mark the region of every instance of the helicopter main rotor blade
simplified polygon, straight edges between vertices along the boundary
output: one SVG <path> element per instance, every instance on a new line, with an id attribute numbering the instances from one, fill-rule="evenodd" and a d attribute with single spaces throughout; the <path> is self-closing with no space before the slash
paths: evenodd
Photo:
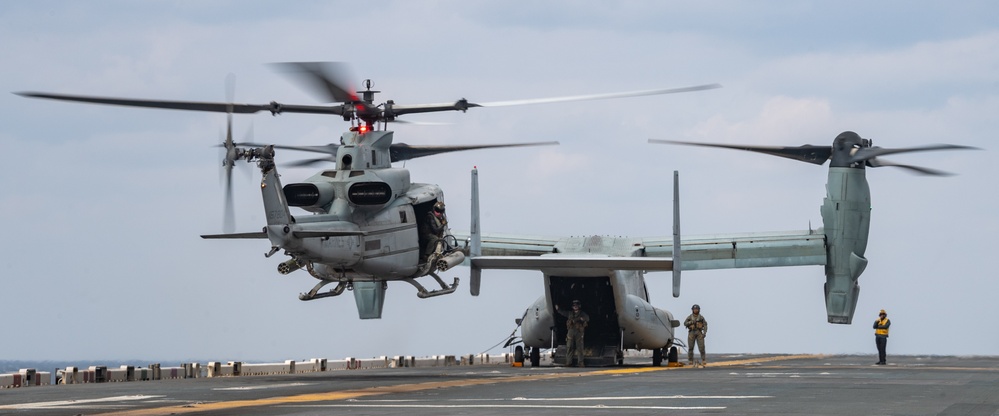
<path id="1" fill-rule="evenodd" d="M 408 105 L 398 105 L 394 104 L 384 112 L 389 114 L 391 118 L 402 115 L 408 114 L 433 112 L 454 111 L 460 111 L 464 112 L 473 107 L 482 107 L 478 104 L 469 103 L 466 99 L 463 98 L 453 103 L 424 104 Z"/>
<path id="2" fill-rule="evenodd" d="M 721 88 L 721 84 L 709 84 L 677 88 L 644 90 L 627 92 L 583 95 L 559 97 L 504 101 L 477 103 L 469 103 L 469 107 L 494 107 L 524 105 L 568 102 L 611 99 L 656 95 L 690 92 Z"/>
<path id="3" fill-rule="evenodd" d="M 110 105 L 195 111 L 218 112 L 222 113 L 249 114 L 265 111 L 275 114 L 286 113 L 328 114 L 343 116 L 347 111 L 343 105 L 327 106 L 291 105 L 274 102 L 267 104 L 243 104 L 208 102 L 136 99 L 74 95 L 45 93 L 41 92 L 18 92 L 14 94 L 26 97 Z"/>
<path id="4" fill-rule="evenodd" d="M 393 105 L 390 110 L 386 108 L 386 112 L 391 112 L 392 117 L 406 114 L 451 111 L 466 111 L 470 108 L 483 107 L 494 107 L 524 105 L 554 103 L 622 98 L 655 95 L 689 92 L 721 88 L 721 84 L 707 84 L 696 86 L 679 88 L 646 90 L 627 92 L 546 98 L 476 103 L 472 103 L 463 98 L 453 103 L 420 104 L 416 105 Z"/>
<path id="5" fill-rule="evenodd" d="M 473 150 L 497 148 L 520 147 L 551 145 L 559 145 L 558 141 L 551 141 L 547 142 L 540 142 L 509 144 L 474 145 L 442 146 L 413 146 L 403 143 L 394 143 L 390 147 L 391 162 L 403 161 L 422 157 L 451 152 Z"/>
<path id="6" fill-rule="evenodd" d="M 285 163 L 284 166 L 291 167 L 309 167 L 317 164 L 336 163 L 335 158 L 331 157 L 325 157 L 321 158 L 306 159 L 292 162 Z"/>
<path id="7" fill-rule="evenodd" d="M 354 103 L 358 101 L 358 97 L 354 92 L 352 85 L 349 67 L 346 63 L 340 62 L 282 62 L 270 64 L 281 69 L 283 73 L 295 80 L 304 87 L 305 91 L 311 93 L 322 102 Z"/>
<path id="8" fill-rule="evenodd" d="M 551 145 L 558 145 L 557 140 L 548 142 L 541 142 L 505 144 L 471 145 L 443 146 L 433 146 L 409 145 L 405 143 L 395 143 L 390 146 L 391 163 L 444 153 L 460 151 L 499 148 L 536 146 Z M 293 150 L 327 154 L 335 156 L 340 145 L 330 144 L 317 146 L 298 146 L 274 145 L 275 149 Z M 319 158 L 307 159 L 289 163 L 285 166 L 298 167 L 304 167 L 320 163 L 335 162 L 335 158 Z M 255 147 L 263 147 L 264 145 L 257 143 L 247 143 L 243 142 L 236 145 Z"/>
<path id="9" fill-rule="evenodd" d="M 850 158 L 849 162 L 854 163 L 862 161 L 869 160 L 878 156 L 912 152 L 943 150 L 980 150 L 979 148 L 969 146 L 945 144 L 932 145 L 906 148 L 885 148 L 877 147 L 861 148 Z"/>
<path id="10" fill-rule="evenodd" d="M 686 145 L 708 147 L 722 148 L 755 152 L 797 160 L 818 165 L 824 164 L 830 157 L 832 153 L 832 146 L 826 146 L 806 145 L 795 147 L 734 145 L 690 142 L 665 140 L 649 139 L 649 143 Z"/>
<path id="11" fill-rule="evenodd" d="M 291 150 L 302 151 L 335 155 L 340 145 L 334 144 L 311 146 L 276 145 L 272 145 L 274 149 Z M 264 144 L 248 142 L 240 142 L 235 144 L 238 146 L 262 148 L 270 144 Z"/>

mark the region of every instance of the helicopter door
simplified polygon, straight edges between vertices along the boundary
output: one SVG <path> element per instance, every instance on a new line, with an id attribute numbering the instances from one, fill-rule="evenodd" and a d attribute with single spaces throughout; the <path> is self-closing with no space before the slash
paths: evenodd
<path id="1" fill-rule="evenodd" d="M 423 255 L 426 251 L 430 240 L 426 237 L 429 233 L 429 224 L 427 224 L 427 218 L 430 212 L 437 200 L 433 199 L 413 206 L 419 237 L 419 251 L 422 264 L 424 260 Z"/>
<path id="2" fill-rule="evenodd" d="M 549 276 L 549 291 L 553 304 L 557 304 L 562 308 L 568 308 L 573 300 L 580 300 L 581 308 L 590 318 L 589 324 L 585 331 L 585 345 L 587 350 L 592 350 L 599 347 L 619 345 L 621 335 L 613 289 L 608 276 L 571 277 L 557 276 Z M 566 322 L 567 318 L 558 313 L 553 313 L 556 341 L 557 345 L 565 344 L 567 335 Z"/>

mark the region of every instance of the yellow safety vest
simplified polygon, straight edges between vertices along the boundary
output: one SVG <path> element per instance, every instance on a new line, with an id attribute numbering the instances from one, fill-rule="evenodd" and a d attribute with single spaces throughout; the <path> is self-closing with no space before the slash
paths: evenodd
<path id="1" fill-rule="evenodd" d="M 889 330 L 888 328 L 879 328 L 875 330 L 875 334 L 877 335 L 881 335 L 888 336 Z M 877 322 L 879 326 L 883 326 L 888 323 L 888 319 L 886 318 L 882 320 L 878 320 Z"/>

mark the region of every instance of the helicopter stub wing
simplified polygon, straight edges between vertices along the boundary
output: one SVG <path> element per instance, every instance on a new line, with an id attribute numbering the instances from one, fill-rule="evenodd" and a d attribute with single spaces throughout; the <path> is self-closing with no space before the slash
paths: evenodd
<path id="1" fill-rule="evenodd" d="M 318 230 L 314 231 L 292 231 L 292 235 L 299 238 L 318 238 L 335 237 L 358 236 L 363 236 L 367 235 L 367 232 L 361 231 L 329 231 Z"/>
<path id="2" fill-rule="evenodd" d="M 201 238 L 206 239 L 267 239 L 268 237 L 266 233 L 261 231 L 256 232 L 236 233 L 215 234 L 201 235 Z"/>
<path id="3" fill-rule="evenodd" d="M 316 231 L 292 231 L 292 235 L 298 238 L 320 238 L 333 237 L 356 236 L 363 236 L 368 234 L 362 231 L 326 231 L 318 230 Z M 200 235 L 204 239 L 268 239 L 267 232 L 259 232 L 235 233 Z"/>

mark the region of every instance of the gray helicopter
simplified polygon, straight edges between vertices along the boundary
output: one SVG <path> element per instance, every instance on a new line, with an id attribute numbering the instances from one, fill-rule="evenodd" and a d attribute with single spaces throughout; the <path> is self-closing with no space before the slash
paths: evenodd
<path id="1" fill-rule="evenodd" d="M 678 88 L 473 104 L 465 99 L 442 104 L 399 105 L 391 100 L 376 104 L 370 80 L 365 83 L 366 90 L 354 92 L 344 80 L 345 64 L 313 62 L 276 64 L 326 101 L 335 105 L 247 104 L 233 104 L 230 91 L 228 102 L 165 101 L 28 92 L 16 93 L 21 96 L 88 103 L 227 113 L 227 133 L 222 146 L 225 151 L 223 166 L 226 172 L 226 204 L 223 234 L 202 235 L 207 239 L 269 239 L 271 246 L 267 258 L 282 250 L 290 258 L 277 266 L 282 275 L 303 269 L 319 281 L 309 292 L 298 295 L 302 301 L 337 296 L 348 290 L 353 291 L 360 319 L 380 319 L 388 281 L 404 281 L 414 286 L 420 299 L 453 293 L 458 288 L 458 277 L 449 285 L 438 274 L 464 262 L 465 256 L 450 232 L 445 215 L 443 190 L 437 185 L 412 182 L 408 169 L 393 167 L 391 163 L 448 152 L 502 147 L 548 145 L 558 142 L 459 146 L 413 146 L 396 142 L 387 124 L 406 114 L 465 110 L 475 108 L 620 98 L 706 90 L 721 87 L 715 84 Z M 337 143 L 321 146 L 290 146 L 237 143 L 232 140 L 232 115 L 262 112 L 337 115 L 352 124 Z M 261 187 L 266 223 L 261 231 L 233 233 L 231 176 L 234 164 L 238 161 L 255 162 L 262 175 Z M 299 166 L 333 162 L 335 167 L 323 170 L 300 183 L 281 185 L 275 161 L 275 148 L 326 153 L 325 157 L 295 163 Z M 416 279 L 429 275 L 440 288 L 429 290 Z M 290 207 L 299 207 L 313 215 L 292 215 Z M 336 287 L 320 293 L 326 285 L 336 283 Z"/>
<path id="2" fill-rule="evenodd" d="M 830 160 L 826 197 L 821 208 L 823 227 L 817 230 L 761 232 L 700 236 L 680 236 L 678 173 L 674 172 L 673 236 L 660 237 L 545 237 L 482 233 L 478 212 L 477 171 L 473 171 L 472 223 L 469 233 L 455 233 L 459 239 L 464 239 L 471 269 L 471 294 L 478 296 L 482 269 L 538 270 L 544 274 L 545 294 L 533 303 L 517 321 L 521 332 L 520 340 L 512 339 L 518 359 L 522 361 L 526 353 L 532 365 L 539 366 L 541 349 L 551 349 L 556 363 L 565 358 L 566 318 L 556 312 L 558 306 L 567 307 L 571 301 L 580 300 L 591 319 L 585 333 L 586 366 L 622 364 L 624 349 L 652 350 L 652 365 L 659 366 L 675 342 L 674 331 L 680 325 L 671 312 L 652 306 L 644 277 L 647 272 L 671 271 L 673 275 L 673 297 L 679 297 L 682 270 L 697 270 L 824 265 L 826 277 L 825 292 L 828 323 L 851 324 L 859 292 L 858 279 L 869 261 L 865 257 L 870 221 L 870 196 L 865 167 L 895 166 L 926 175 L 946 176 L 947 172 L 878 160 L 879 156 L 911 152 L 976 148 L 949 144 L 893 149 L 874 147 L 871 141 L 849 131 L 838 135 L 831 146 L 768 147 L 653 140 L 649 142 L 727 148 L 765 153 L 820 165 Z"/>

